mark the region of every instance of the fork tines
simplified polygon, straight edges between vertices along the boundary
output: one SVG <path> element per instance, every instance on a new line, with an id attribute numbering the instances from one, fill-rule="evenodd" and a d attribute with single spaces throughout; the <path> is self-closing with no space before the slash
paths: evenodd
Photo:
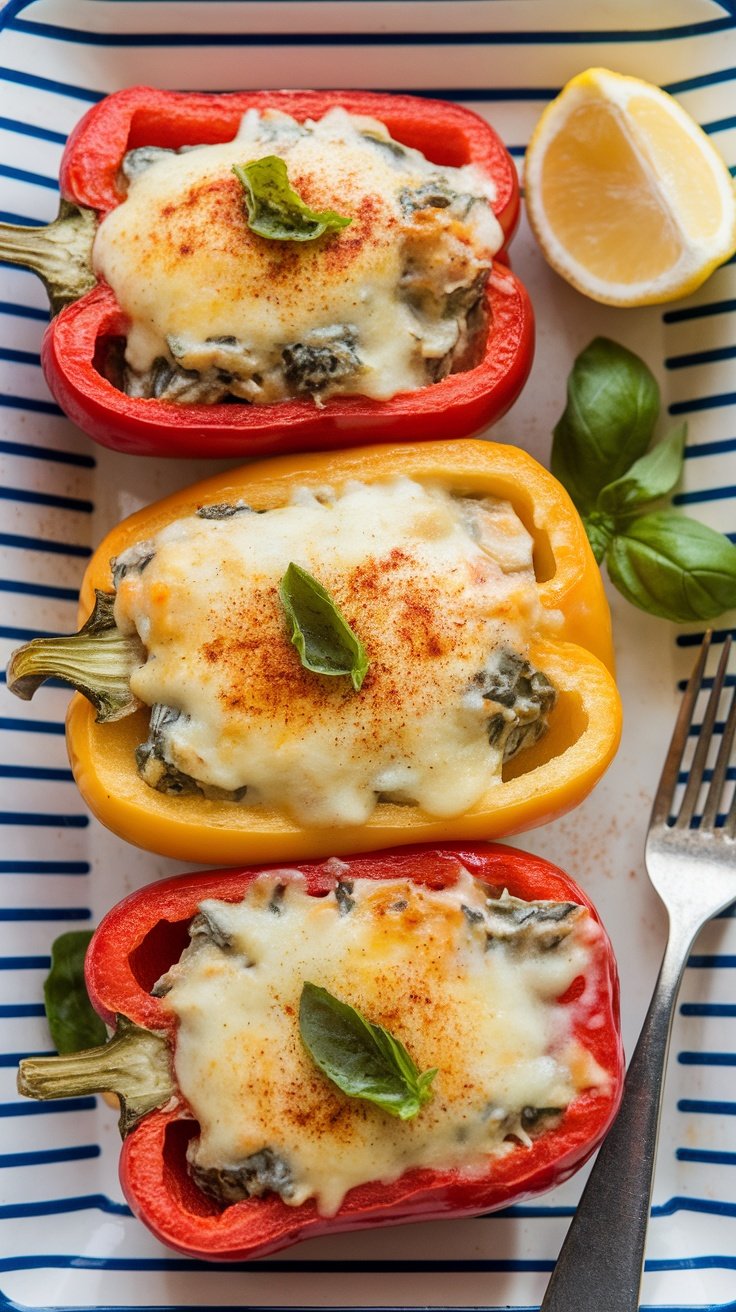
<path id="1" fill-rule="evenodd" d="M 712 636 L 709 630 L 704 637 L 696 664 L 684 693 L 652 811 L 651 825 L 668 825 L 673 806 L 674 796 L 698 696 L 704 685 L 704 678 Z M 684 794 L 673 826 L 685 830 L 692 825 L 703 781 L 706 764 L 726 675 L 732 640 L 730 634 L 725 639 L 708 701 L 699 732 Z M 700 832 L 711 832 L 715 830 L 728 772 L 736 729 L 736 686 L 734 686 L 729 709 L 699 825 Z M 716 832 L 732 839 L 736 836 L 736 792 L 724 823 Z"/>

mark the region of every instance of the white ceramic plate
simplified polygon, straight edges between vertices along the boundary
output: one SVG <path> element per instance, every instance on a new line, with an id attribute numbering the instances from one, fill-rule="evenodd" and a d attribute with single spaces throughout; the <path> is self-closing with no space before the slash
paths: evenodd
<path id="1" fill-rule="evenodd" d="M 118 1141 L 113 1112 L 90 1099 L 59 1106 L 18 1102 L 14 1087 L 17 1056 L 50 1047 L 40 1000 L 50 942 L 62 929 L 93 924 L 122 894 L 176 867 L 132 849 L 89 820 L 68 774 L 62 732 L 66 694 L 52 687 L 26 706 L 3 693 L 0 723 L 1 832 L 0 859 L 0 1219 L 0 1308 L 369 1307 L 537 1308 L 581 1186 L 580 1176 L 538 1202 L 483 1219 L 418 1225 L 314 1241 L 247 1268 L 205 1266 L 168 1254 L 128 1215 L 117 1182 Z M 468 104 L 492 121 L 519 159 L 543 104 L 572 74 L 597 63 L 666 85 L 710 132 L 730 163 L 736 160 L 734 5 L 702 0 L 619 1 L 602 5 L 509 0 L 221 0 L 9 0 L 0 13 L 2 217 L 21 222 L 48 219 L 55 213 L 57 166 L 68 130 L 101 94 L 138 82 L 192 90 L 307 85 L 424 91 Z M 64 419 L 50 399 L 37 362 L 46 298 L 33 276 L 3 267 L 0 313 L 2 528 L 0 535 L 0 635 L 5 653 L 29 634 L 73 629 L 76 587 L 89 549 L 112 523 L 145 501 L 212 471 L 211 463 L 144 461 L 97 449 Z M 736 1308 L 736 924 L 725 916 L 704 931 L 685 977 L 671 1056 L 642 1307 L 675 1310 Z M 551 429 L 563 406 L 565 379 L 574 356 L 596 333 L 615 337 L 643 355 L 661 380 L 664 410 L 690 421 L 686 483 L 679 502 L 720 530 L 736 530 L 735 266 L 725 266 L 688 302 L 649 310 L 616 311 L 587 302 L 547 269 L 523 226 L 513 245 L 514 267 L 533 292 L 539 346 L 530 384 L 494 434 L 548 458 Z M 665 941 L 663 916 L 644 876 L 641 854 L 648 807 L 697 635 L 649 618 L 612 596 L 626 727 L 619 758 L 592 798 L 572 816 L 519 841 L 565 866 L 595 897 L 617 947 L 622 976 L 625 1039 L 631 1051 Z"/>

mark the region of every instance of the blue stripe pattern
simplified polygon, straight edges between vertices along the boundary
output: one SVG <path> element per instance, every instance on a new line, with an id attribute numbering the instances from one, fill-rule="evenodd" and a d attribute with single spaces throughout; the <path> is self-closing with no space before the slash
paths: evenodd
<path id="1" fill-rule="evenodd" d="M 704 442 L 700 443 L 696 446 L 688 444 L 685 448 L 685 454 L 686 458 L 690 458 L 705 457 L 715 455 L 730 454 L 736 451 L 736 439 L 732 438 L 725 439 L 713 442 Z"/>
<path id="2" fill-rule="evenodd" d="M 734 30 L 733 18 L 725 17 L 701 22 L 686 23 L 678 26 L 629 31 L 625 30 L 540 32 L 491 30 L 470 32 L 451 30 L 444 31 L 319 33 L 309 32 L 289 32 L 261 33 L 250 30 L 247 34 L 203 32 L 129 33 L 98 32 L 20 19 L 10 19 L 5 27 L 15 31 L 59 41 L 106 47 L 123 47 L 138 46 L 175 48 L 185 46 L 247 45 L 256 47 L 289 44 L 301 46 L 442 45 L 508 45 L 630 43 L 689 38 Z"/>
<path id="3" fill-rule="evenodd" d="M 678 1111 L 685 1113 L 699 1115 L 736 1116 L 736 1102 L 721 1100 L 699 1099 L 691 1099 L 683 1098 L 678 1101 L 677 1106 Z"/>
<path id="4" fill-rule="evenodd" d="M 736 312 L 736 299 L 706 303 L 701 305 L 689 306 L 675 310 L 665 311 L 662 316 L 664 324 L 679 323 L 719 314 Z"/>
<path id="5" fill-rule="evenodd" d="M 2 300 L 0 303 L 0 314 L 5 314 L 13 316 L 31 319 L 47 323 L 49 319 L 49 314 L 47 310 L 41 310 L 36 307 L 17 304 L 16 303 Z"/>
<path id="6" fill-rule="evenodd" d="M 0 971 L 9 970 L 22 970 L 39 969 L 48 970 L 52 961 L 48 955 L 29 956 L 0 956 Z"/>
<path id="7" fill-rule="evenodd" d="M 89 874 L 91 867 L 87 861 L 43 861 L 1 860 L 0 865 L 0 875 L 4 874 L 15 875 L 49 875 L 80 876 Z"/>
<path id="8" fill-rule="evenodd" d="M 0 116 L 0 129 L 46 141 L 64 146 L 67 139 L 66 135 L 57 131 L 36 125 L 26 123 L 20 120 Z"/>
<path id="9" fill-rule="evenodd" d="M 26 907 L 22 908 L 0 908 L 0 923 L 7 922 L 22 922 L 31 921 L 44 922 L 67 921 L 90 920 L 92 914 L 89 908 L 83 907 Z"/>
<path id="10" fill-rule="evenodd" d="M 0 579 L 0 592 L 14 593 L 18 595 L 35 596 L 67 602 L 77 603 L 79 591 L 75 588 L 67 588 L 51 585 L 30 583 L 18 580 L 6 580 Z"/>
<path id="11" fill-rule="evenodd" d="M 94 1097 L 82 1097 L 79 1098 L 60 1099 L 49 1102 L 26 1100 L 4 1103 L 0 1103 L 0 1118 L 9 1119 L 44 1116 L 91 1111 L 96 1108 L 96 1101 Z"/>
<path id="12" fill-rule="evenodd" d="M 71 770 L 53 767 L 10 765 L 0 765 L 0 778 L 27 779 L 66 782 L 73 782 L 73 775 Z"/>
<path id="13" fill-rule="evenodd" d="M 94 503 L 90 500 L 53 493 L 40 492 L 35 490 L 12 487 L 1 487 L 0 492 L 0 499 L 19 503 L 30 504 L 65 510 L 76 513 L 91 514 L 94 509 Z"/>
<path id="14" fill-rule="evenodd" d="M 0 348 L 0 359 L 8 362 L 40 366 L 40 354 L 9 348 Z"/>
<path id="15" fill-rule="evenodd" d="M 44 187 L 51 190 L 58 192 L 58 180 L 53 178 L 23 169 L 0 164 L 0 176 Z"/>
<path id="16" fill-rule="evenodd" d="M 59 449 L 9 441 L 0 441 L 0 453 L 48 462 L 65 464 L 91 470 L 96 467 L 96 461 L 92 455 Z"/>
<path id="17" fill-rule="evenodd" d="M 682 1003 L 679 1009 L 682 1015 L 688 1017 L 709 1017 L 736 1018 L 736 1004 L 696 1003 Z"/>
<path id="18" fill-rule="evenodd" d="M 5 394 L 0 396 L 0 406 L 9 409 L 54 416 L 63 417 L 63 411 L 55 403 L 17 395 Z M 20 216 L 10 216 L 5 213 L 0 212 L 0 221 L 11 223 L 23 223 L 24 219 Z"/>
<path id="19" fill-rule="evenodd" d="M 8 67 L 0 67 L 0 79 L 13 84 L 29 87 L 37 91 L 44 91 L 69 97 L 92 104 L 96 103 L 104 97 L 104 92 L 92 90 L 82 86 L 73 86 L 67 83 Z"/>
<path id="20" fill-rule="evenodd" d="M 667 408 L 669 414 L 673 416 L 717 409 L 734 404 L 736 400 L 736 392 L 731 392 L 699 397 L 671 403 Z"/>
<path id="21" fill-rule="evenodd" d="M 678 1148 L 676 1152 L 677 1159 L 682 1161 L 717 1165 L 736 1166 L 736 1152 L 727 1152 L 712 1150 L 702 1150 L 686 1148 Z"/>
<path id="22" fill-rule="evenodd" d="M 680 1064 L 694 1066 L 712 1066 L 729 1067 L 736 1066 L 736 1053 L 716 1053 L 683 1051 L 678 1054 L 677 1060 Z"/>
<path id="23" fill-rule="evenodd" d="M 736 955 L 730 954 L 716 954 L 691 954 L 688 960 L 687 964 L 689 968 L 698 969 L 728 969 L 736 967 Z"/>
<path id="24" fill-rule="evenodd" d="M 89 546 L 72 544 L 39 538 L 7 533 L 0 533 L 0 546 L 4 546 L 17 549 L 42 552 L 88 559 L 93 551 Z"/>
<path id="25" fill-rule="evenodd" d="M 91 1144 L 56 1149 L 0 1154 L 0 1168 L 33 1167 L 96 1159 L 102 1154 L 99 1145 Z"/>
<path id="26" fill-rule="evenodd" d="M 55 635 L 38 630 L 24 629 L 16 628 L 12 626 L 0 626 L 0 637 L 10 639 L 14 641 L 24 642 L 30 640 L 35 637 L 46 636 L 63 636 L 61 635 Z"/>
<path id="27" fill-rule="evenodd" d="M 4 717 L 0 717 L 0 729 L 16 733 L 45 733 L 63 737 L 65 733 L 65 726 L 63 722 L 58 722 Z"/>
<path id="28" fill-rule="evenodd" d="M 57 827 L 86 828 L 89 823 L 89 817 L 84 814 L 75 814 L 69 815 L 41 812 L 9 811 L 0 813 L 0 825 L 11 825 L 41 827 Z"/>

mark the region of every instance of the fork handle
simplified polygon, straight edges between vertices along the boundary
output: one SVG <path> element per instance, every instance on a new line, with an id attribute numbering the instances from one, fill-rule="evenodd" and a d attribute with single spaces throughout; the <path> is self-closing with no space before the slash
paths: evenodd
<path id="1" fill-rule="evenodd" d="M 598 1312 L 604 1305 L 607 1312 L 637 1312 L 652 1188 L 652 1181 L 661 1108 L 664 1070 L 678 986 L 698 927 L 672 926 L 651 1003 L 626 1076 L 625 1089 L 619 1113 L 601 1148 L 565 1240 L 539 1312 Z"/>

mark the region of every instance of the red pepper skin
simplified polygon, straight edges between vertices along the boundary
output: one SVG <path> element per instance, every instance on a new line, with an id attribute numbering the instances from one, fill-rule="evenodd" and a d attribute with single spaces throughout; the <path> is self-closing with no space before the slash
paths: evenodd
<path id="1" fill-rule="evenodd" d="M 362 442 L 454 438 L 476 432 L 501 416 L 520 392 L 532 364 L 534 334 L 532 309 L 524 287 L 502 264 L 487 291 L 490 326 L 483 359 L 476 367 L 384 402 L 362 397 L 332 397 L 319 410 L 310 398 L 264 406 L 241 404 L 192 405 L 128 398 L 105 379 L 95 366 L 95 354 L 105 337 L 125 335 L 126 322 L 109 287 L 103 283 L 59 313 L 46 330 L 41 353 L 46 379 L 57 401 L 75 423 L 101 444 L 136 455 L 219 458 L 351 446 Z M 477 164 L 498 187 L 493 209 L 508 241 L 518 220 L 519 196 L 515 166 L 492 128 L 471 111 L 452 104 L 409 96 L 349 91 L 248 92 L 222 95 L 165 92 L 136 86 L 106 98 L 87 113 L 70 136 L 61 165 L 61 190 L 65 198 L 98 211 L 102 218 L 124 198 L 117 188 L 118 169 L 125 151 L 147 143 L 168 147 L 232 140 L 245 109 L 276 107 L 300 119 L 319 117 L 334 105 L 381 119 L 397 139 L 420 150 L 441 165 Z"/>
<path id="2" fill-rule="evenodd" d="M 591 967 L 573 1032 L 610 1077 L 607 1090 L 582 1092 L 571 1104 L 556 1127 L 540 1135 L 530 1148 L 519 1147 L 492 1162 L 487 1175 L 470 1179 L 457 1171 L 409 1170 L 393 1184 L 369 1183 L 350 1190 L 335 1217 L 320 1217 L 312 1200 L 295 1209 L 274 1195 L 221 1208 L 192 1184 L 185 1167 L 186 1142 L 197 1129 L 182 1106 L 150 1113 L 124 1140 L 120 1166 L 122 1187 L 133 1210 L 161 1241 L 187 1254 L 218 1261 L 255 1259 L 306 1237 L 422 1219 L 456 1217 L 495 1210 L 559 1184 L 583 1163 L 602 1139 L 618 1108 L 623 1084 L 623 1056 L 620 1037 L 618 976 L 610 943 L 604 931 L 591 948 Z M 187 926 L 204 897 L 240 901 L 247 886 L 265 867 L 184 875 L 157 883 L 127 897 L 104 918 L 91 943 L 86 962 L 87 984 L 94 1006 L 110 1023 L 121 1013 L 142 1026 L 174 1034 L 174 1020 L 148 991 L 185 946 Z M 453 846 L 424 845 L 345 858 L 350 870 L 341 877 L 381 879 L 409 878 L 418 884 L 441 887 L 454 882 L 459 862 L 477 878 L 521 898 L 572 901 L 589 908 L 596 923 L 601 923 L 588 898 L 562 871 L 542 859 L 503 845 L 473 843 Z M 305 863 L 289 868 L 302 871 L 309 893 L 320 894 L 334 887 L 336 878 L 328 863 Z M 563 1006 L 582 996 L 583 985 L 576 980 L 558 1002 Z"/>

